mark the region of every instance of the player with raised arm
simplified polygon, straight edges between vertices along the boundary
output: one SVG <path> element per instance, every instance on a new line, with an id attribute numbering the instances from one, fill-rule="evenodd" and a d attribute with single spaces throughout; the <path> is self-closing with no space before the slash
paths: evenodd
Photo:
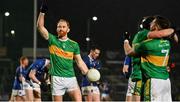
<path id="1" fill-rule="evenodd" d="M 64 92 L 68 92 L 69 96 L 71 97 L 73 101 L 82 101 L 82 98 L 80 88 L 79 88 L 73 67 L 73 61 L 74 59 L 77 65 L 84 75 L 87 74 L 88 70 L 87 66 L 86 65 L 82 59 L 80 53 L 80 49 L 78 43 L 68 38 L 67 34 L 69 33 L 70 29 L 70 25 L 68 21 L 64 19 L 60 19 L 57 24 L 57 30 L 56 28 L 57 34 L 57 36 L 54 35 L 48 32 L 49 31 L 45 28 L 44 23 L 45 12 L 47 11 L 47 4 L 45 0 L 44 0 L 41 6 L 40 12 L 37 23 L 38 30 L 39 30 L 43 38 L 48 41 L 49 45 L 48 44 L 50 54 L 51 68 L 49 72 L 51 74 L 52 92 L 53 101 L 62 101 L 63 99 L 63 97 L 62 96 L 66 93 Z"/>

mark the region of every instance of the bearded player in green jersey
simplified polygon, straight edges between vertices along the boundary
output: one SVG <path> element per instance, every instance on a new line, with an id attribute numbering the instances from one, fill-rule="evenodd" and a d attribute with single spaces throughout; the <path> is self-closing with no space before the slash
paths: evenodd
<path id="1" fill-rule="evenodd" d="M 137 55 L 137 54 L 141 55 L 141 69 L 143 77 L 144 78 L 145 78 L 144 100 L 147 101 L 172 101 L 171 96 L 171 89 L 168 72 L 167 71 L 166 69 L 169 57 L 170 43 L 168 40 L 160 39 L 148 39 L 138 44 L 133 48 L 130 47 L 129 44 L 128 40 L 125 40 L 124 44 L 124 48 L 127 55 Z M 168 28 L 169 26 L 170 25 L 168 20 L 162 17 L 158 16 L 157 15 L 151 24 L 151 30 L 157 31 L 159 30 Z"/>
<path id="2" fill-rule="evenodd" d="M 50 54 L 51 66 L 51 68 L 49 72 L 50 73 L 52 77 L 51 82 L 52 80 L 52 95 L 53 101 L 61 101 L 63 100 L 62 96 L 66 93 L 64 92 L 68 92 L 69 96 L 74 100 L 72 101 L 82 101 L 82 98 L 80 88 L 79 88 L 73 67 L 73 60 L 74 58 L 77 64 L 77 65 L 84 75 L 85 74 L 88 72 L 88 69 L 86 65 L 83 61 L 80 55 L 80 49 L 78 43 L 74 41 L 69 39 L 67 35 L 69 33 L 70 29 L 70 25 L 68 21 L 63 19 L 60 19 L 57 24 L 57 30 L 56 28 L 57 34 L 57 36 L 54 35 L 48 32 L 46 28 L 44 26 L 44 19 L 45 13 L 47 10 L 47 5 L 45 1 L 42 4 L 40 11 L 40 12 L 37 23 L 38 29 L 40 32 L 43 38 L 48 41 L 49 45 L 48 44 Z"/>
<path id="3" fill-rule="evenodd" d="M 133 58 L 132 56 L 132 61 L 133 69 L 130 77 L 128 82 L 128 86 L 134 86 L 132 87 L 128 87 L 128 91 L 126 91 L 131 93 L 127 93 L 126 100 L 127 101 L 140 101 L 140 99 L 142 88 L 142 74 L 140 68 L 140 61 L 141 61 L 139 56 L 134 56 Z M 134 48 L 136 45 L 144 40 L 148 39 L 149 38 L 160 38 L 168 36 L 174 32 L 175 31 L 171 28 L 166 29 L 158 31 L 150 31 L 150 26 L 151 22 L 155 19 L 154 18 L 153 16 L 145 16 L 147 17 L 143 17 L 143 18 L 140 25 L 140 31 L 136 34 L 135 34 L 132 44 Z"/>

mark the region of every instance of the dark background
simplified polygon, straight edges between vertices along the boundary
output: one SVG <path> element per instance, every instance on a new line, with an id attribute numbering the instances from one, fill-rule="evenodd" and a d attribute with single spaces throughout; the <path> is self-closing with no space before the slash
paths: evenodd
<path id="1" fill-rule="evenodd" d="M 69 35 L 74 40 L 79 42 L 81 46 L 84 46 L 85 40 L 85 36 L 87 32 L 87 19 L 97 15 L 98 19 L 96 22 L 91 21 L 91 27 L 90 32 L 92 40 L 100 45 L 105 49 L 117 49 L 121 48 L 122 39 L 122 35 L 126 30 L 132 34 L 137 33 L 137 24 L 143 16 L 156 15 L 162 15 L 170 19 L 174 25 L 180 25 L 180 14 L 179 16 L 180 9 L 179 5 L 180 1 L 176 0 L 153 0 L 149 1 L 143 0 L 134 1 L 130 0 L 56 0 L 50 1 L 52 0 L 47 0 L 49 8 L 46 18 L 46 26 L 50 32 L 55 32 L 56 24 L 59 18 L 64 18 L 69 20 L 71 24 L 71 31 Z M 17 44 L 18 46 L 25 46 L 32 47 L 33 43 L 33 1 L 31 0 L 23 1 L 25 0 L 3 0 L 0 4 L 0 8 L 2 15 L 5 11 L 9 11 L 11 14 L 6 20 L 8 27 L 15 29 L 16 33 L 15 39 L 13 44 Z M 38 35 L 38 47 L 47 47 L 43 39 Z M 40 1 L 38 1 L 38 9 L 40 6 Z M 10 31 L 7 27 L 6 32 Z"/>
<path id="2" fill-rule="evenodd" d="M 82 51 L 86 51 L 87 43 L 85 39 L 87 35 L 87 21 L 94 16 L 98 16 L 98 20 L 94 22 L 92 19 L 90 22 L 90 37 L 92 42 L 101 46 L 102 52 L 101 58 L 104 63 L 104 67 L 109 67 L 104 71 L 113 71 L 106 74 L 107 76 L 112 75 L 118 70 L 119 72 L 122 65 L 122 62 L 124 57 L 123 46 L 123 38 L 122 34 L 127 31 L 133 36 L 137 31 L 138 26 L 138 22 L 142 19 L 143 16 L 160 15 L 164 16 L 170 19 L 173 25 L 180 26 L 180 0 L 47 0 L 48 2 L 49 9 L 46 15 L 46 26 L 49 32 L 55 33 L 56 27 L 56 23 L 60 18 L 64 18 L 70 21 L 71 27 L 71 31 L 69 37 L 79 43 Z M 0 7 L 0 13 L 1 17 L 0 24 L 0 32 L 2 36 L 2 42 L 1 47 L 7 47 L 7 56 L 1 58 L 1 59 L 8 58 L 13 61 L 13 65 L 12 73 L 14 73 L 15 68 L 18 63 L 17 59 L 22 55 L 22 48 L 27 47 L 33 47 L 33 0 L 1 0 Z M 176 71 L 179 64 L 179 45 L 173 48 L 173 55 L 172 61 L 177 64 Z M 38 34 L 38 48 L 47 48 L 47 42 Z M 106 62 L 109 60 L 116 61 L 120 61 L 121 63 L 117 63 L 117 65 L 110 65 Z M 173 73 L 174 78 L 178 78 L 179 76 L 178 74 L 179 70 Z M 11 28 L 15 30 L 15 36 L 12 36 L 10 33 Z M 10 12 L 10 17 L 4 17 L 4 12 Z M 109 52 L 116 56 L 108 59 L 108 54 Z M 36 2 L 38 2 L 38 13 L 40 6 L 40 0 Z M 5 62 L 1 62 L 1 67 L 2 65 L 6 66 Z M 113 66 L 114 69 L 108 69 Z M 121 73 L 117 73 L 117 75 Z M 123 94 L 125 95 L 125 91 Z"/>

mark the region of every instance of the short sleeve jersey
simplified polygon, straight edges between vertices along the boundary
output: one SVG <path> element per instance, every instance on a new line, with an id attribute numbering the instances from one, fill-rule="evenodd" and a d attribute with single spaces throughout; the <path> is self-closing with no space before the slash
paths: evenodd
<path id="1" fill-rule="evenodd" d="M 22 83 L 19 79 L 19 78 L 22 74 L 23 77 L 25 77 L 25 68 L 23 68 L 20 66 L 18 66 L 16 70 L 15 77 L 13 85 L 13 89 L 17 90 L 21 90 L 22 88 Z"/>
<path id="2" fill-rule="evenodd" d="M 68 39 L 65 41 L 61 41 L 63 40 L 57 39 L 59 38 L 53 35 L 54 34 L 49 33 L 49 38 L 48 40 L 49 44 L 48 48 L 49 47 L 50 56 L 51 66 L 49 73 L 53 76 L 66 77 L 74 77 L 75 75 L 74 71 L 73 64 L 74 55 L 76 55 L 80 54 L 80 49 L 78 43 L 72 40 Z"/>
<path id="3" fill-rule="evenodd" d="M 130 75 L 133 69 L 132 68 L 132 61 L 131 57 L 127 56 L 126 56 L 124 61 L 124 65 L 128 65 L 128 72 Z"/>
<path id="4" fill-rule="evenodd" d="M 139 43 L 147 39 L 147 37 L 149 30 L 145 29 L 143 29 L 140 31 L 136 34 L 135 34 L 134 38 L 132 42 L 132 46 L 134 47 Z M 134 70 L 132 72 L 131 76 L 132 78 L 135 74 L 135 76 L 138 75 L 140 77 L 142 77 L 139 72 L 140 71 L 135 69 L 140 69 L 141 65 L 140 67 L 141 61 L 139 56 L 135 56 L 133 57 L 132 58 L 132 66 Z"/>
<path id="5" fill-rule="evenodd" d="M 140 31 L 136 34 L 135 35 L 135 36 L 132 42 L 132 46 L 134 47 L 139 43 L 147 39 L 147 35 L 149 31 L 149 30 L 144 29 Z M 133 68 L 137 67 L 141 67 L 139 66 L 140 64 L 140 57 L 134 57 L 132 58 Z"/>
<path id="6" fill-rule="evenodd" d="M 85 56 L 84 55 L 83 60 L 89 69 L 94 68 L 98 70 L 102 69 L 101 68 L 101 64 L 99 60 L 96 60 L 89 57 L 91 56 Z M 90 86 L 92 84 L 89 82 L 86 76 L 84 76 L 82 77 L 82 81 L 81 85 L 82 87 L 86 86 Z M 95 86 L 97 86 L 97 85 L 96 81 L 95 83 L 91 83 Z"/>
<path id="7" fill-rule="evenodd" d="M 135 47 L 135 52 L 141 54 L 141 65 L 142 71 L 145 77 L 147 78 L 151 78 L 166 79 L 170 76 L 169 75 L 166 68 L 168 63 L 169 58 L 170 46 L 170 42 L 168 40 L 156 39 L 149 39 L 144 41 Z"/>
<path id="8" fill-rule="evenodd" d="M 27 76 L 26 75 L 26 80 L 30 80 L 29 75 L 29 74 L 31 70 L 35 70 L 36 71 L 36 75 L 35 75 L 38 80 L 41 80 L 42 78 L 43 73 L 44 75 L 45 69 L 45 65 L 46 59 L 37 59 L 36 61 L 29 66 L 26 70 Z"/>

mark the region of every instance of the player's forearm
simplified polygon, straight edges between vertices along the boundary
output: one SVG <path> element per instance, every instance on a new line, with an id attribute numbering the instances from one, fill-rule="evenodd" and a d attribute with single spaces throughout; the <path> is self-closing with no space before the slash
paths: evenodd
<path id="1" fill-rule="evenodd" d="M 133 49 L 130 45 L 128 40 L 125 40 L 124 43 L 124 50 L 126 55 L 134 55 L 134 53 L 135 53 Z"/>
<path id="2" fill-rule="evenodd" d="M 123 68 L 123 73 L 128 72 L 129 65 L 124 65 Z"/>
<path id="3" fill-rule="evenodd" d="M 82 74 L 86 75 L 88 71 L 88 66 L 87 68 L 86 64 L 82 61 L 77 64 L 82 73 Z"/>
<path id="4" fill-rule="evenodd" d="M 44 19 L 45 13 L 42 13 L 40 12 L 37 22 L 37 27 L 40 32 L 41 36 L 45 38 L 47 41 L 48 39 L 48 32 L 45 27 L 44 24 Z"/>
<path id="5" fill-rule="evenodd" d="M 32 81 L 38 84 L 41 82 L 35 77 L 37 76 L 33 75 L 30 74 L 29 76 Z"/>
<path id="6" fill-rule="evenodd" d="M 32 80 L 38 84 L 42 83 L 34 76 L 33 78 L 32 76 Z"/>
<path id="7" fill-rule="evenodd" d="M 88 71 L 88 68 L 82 59 L 80 55 L 80 54 L 76 55 L 74 57 L 77 65 L 80 70 L 81 70 L 82 74 L 86 75 Z"/>
<path id="8" fill-rule="evenodd" d="M 148 38 L 152 39 L 153 38 L 158 38 L 167 37 L 171 35 L 172 33 L 173 35 L 174 29 L 170 28 L 166 29 L 165 29 L 157 31 L 152 31 L 148 33 Z"/>
<path id="9" fill-rule="evenodd" d="M 41 13 L 40 11 L 37 22 L 37 27 L 40 28 L 40 27 L 44 27 L 44 19 L 45 13 Z"/>

